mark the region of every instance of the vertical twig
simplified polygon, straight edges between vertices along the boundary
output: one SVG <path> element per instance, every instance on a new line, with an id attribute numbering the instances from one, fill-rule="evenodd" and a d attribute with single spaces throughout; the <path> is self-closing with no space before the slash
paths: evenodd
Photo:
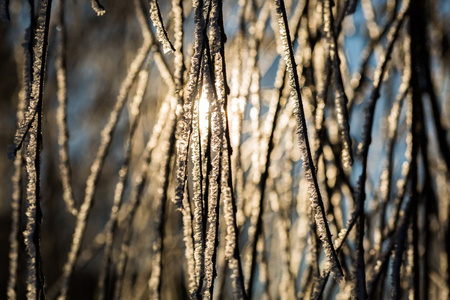
<path id="1" fill-rule="evenodd" d="M 71 173 L 69 154 L 69 134 L 67 124 L 67 91 L 66 48 L 66 37 L 65 14 L 65 1 L 60 1 L 59 5 L 59 9 L 57 29 L 58 33 L 57 46 L 57 57 L 55 62 L 57 75 L 57 83 L 58 89 L 57 93 L 59 105 L 57 111 L 57 116 L 59 156 L 59 167 L 63 190 L 63 198 L 67 209 L 72 215 L 76 216 L 78 212 L 74 198 L 72 186 Z"/>
<path id="2" fill-rule="evenodd" d="M 299 139 L 305 173 L 308 183 L 308 190 L 316 221 L 319 232 L 319 236 L 324 245 L 324 249 L 328 260 L 335 275 L 335 278 L 339 281 L 343 279 L 343 273 L 331 239 L 331 234 L 327 222 L 323 204 L 318 186 L 316 175 L 309 144 L 305 116 L 301 100 L 300 86 L 296 66 L 286 13 L 283 0 L 276 0 L 275 3 L 283 46 L 285 53 L 285 59 L 288 70 L 290 74 L 290 84 L 292 88 L 291 97 L 294 103 L 294 113 L 297 119 L 297 132 Z"/>
<path id="3" fill-rule="evenodd" d="M 42 267 L 41 250 L 40 237 L 41 239 L 40 226 L 42 215 L 40 204 L 41 196 L 41 189 L 40 166 L 42 142 L 42 125 L 43 93 L 45 77 L 47 54 L 49 27 L 52 1 L 41 0 L 39 4 L 37 19 L 34 28 L 32 19 L 30 46 L 32 47 L 32 53 L 26 67 L 32 70 L 31 77 L 31 86 L 29 92 L 29 101 L 27 112 L 29 117 L 32 116 L 30 120 L 30 126 L 26 132 L 27 136 L 27 143 L 24 155 L 25 157 L 26 178 L 27 182 L 26 197 L 26 227 L 23 233 L 25 246 L 28 255 L 27 262 L 28 266 L 27 271 L 27 299 L 44 299 L 44 279 Z M 30 17 L 34 18 L 33 13 Z"/>

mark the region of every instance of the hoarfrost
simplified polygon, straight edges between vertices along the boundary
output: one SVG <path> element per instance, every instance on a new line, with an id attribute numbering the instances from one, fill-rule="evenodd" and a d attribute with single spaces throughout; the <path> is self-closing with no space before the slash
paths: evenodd
<path id="1" fill-rule="evenodd" d="M 25 247 L 27 254 L 27 280 L 26 282 L 28 299 L 44 298 L 44 280 L 41 263 L 40 244 L 40 226 L 42 215 L 40 207 L 41 190 L 40 173 L 40 161 L 42 142 L 42 122 L 43 90 L 46 67 L 49 25 L 51 9 L 51 1 L 40 1 L 38 11 L 38 15 L 34 29 L 32 20 L 29 30 L 30 34 L 29 44 L 33 46 L 32 50 L 29 48 L 27 49 L 33 52 L 28 55 L 25 67 L 25 88 L 26 96 L 29 101 L 20 125 L 17 130 L 15 138 L 16 153 L 19 150 L 22 143 L 26 138 L 26 148 L 24 153 L 27 182 L 25 204 L 25 214 L 26 226 L 23 234 Z M 10 288 L 14 288 L 16 272 L 13 268 L 17 268 L 17 252 L 12 248 L 10 254 L 12 254 L 10 279 L 8 293 L 13 295 Z M 20 186 L 16 184 L 16 189 Z M 31 74 L 27 73 L 31 70 Z M 28 74 L 31 78 L 27 77 Z"/>
<path id="2" fill-rule="evenodd" d="M 206 299 L 212 298 L 213 282 L 215 275 L 215 257 L 217 248 L 218 230 L 218 224 L 219 220 L 218 216 L 220 192 L 221 187 L 220 183 L 221 167 L 221 163 L 223 151 L 223 124 L 221 118 L 220 108 L 218 99 L 214 99 L 212 102 L 211 121 L 211 130 L 212 134 L 211 145 L 211 153 L 212 157 L 211 162 L 211 172 L 209 176 L 208 207 L 207 214 L 206 243 L 205 256 L 205 283 L 203 295 Z"/>
<path id="3" fill-rule="evenodd" d="M 324 208 L 319 190 L 309 144 L 306 123 L 301 98 L 299 82 L 296 67 L 293 50 L 288 27 L 286 13 L 283 0 L 277 0 L 275 1 L 281 38 L 284 50 L 286 66 L 289 73 L 289 79 L 292 90 L 290 96 L 294 104 L 294 114 L 297 120 L 297 134 L 299 138 L 300 148 L 303 164 L 305 171 L 305 176 L 308 182 L 308 191 L 310 195 L 310 199 L 317 226 L 319 237 L 323 243 L 325 253 L 334 273 L 337 281 L 343 280 L 343 272 L 331 240 L 331 234 L 326 220 Z"/>
<path id="4" fill-rule="evenodd" d="M 106 11 L 102 5 L 98 0 L 91 0 L 91 4 L 92 8 L 97 14 L 97 16 L 101 16 L 105 14 Z"/>
<path id="5" fill-rule="evenodd" d="M 206 29 L 206 24 L 203 18 L 202 1 L 195 0 L 197 1 L 193 1 L 194 12 L 195 30 L 194 34 L 195 38 L 194 45 L 194 53 L 191 59 L 191 65 L 189 73 L 189 76 L 182 117 L 180 121 L 181 131 L 180 135 L 177 141 L 176 178 L 175 198 L 172 200 L 178 209 L 183 208 L 183 199 L 187 175 L 187 170 L 188 152 L 192 127 L 192 103 L 197 90 L 204 46 L 204 33 Z"/>
<path id="6" fill-rule="evenodd" d="M 205 214 L 203 200 L 204 194 L 202 185 L 203 183 L 202 164 L 200 134 L 200 117 L 205 117 L 199 115 L 199 101 L 197 101 L 194 110 L 193 127 L 191 147 L 192 173 L 193 194 L 192 198 L 194 214 L 193 213 L 194 229 L 194 252 L 196 285 L 198 286 L 204 275 L 204 240 L 203 242 L 204 226 L 203 228 Z M 203 93 L 208 93 L 205 85 Z M 195 291 L 196 294 L 199 291 Z"/>
<path id="7" fill-rule="evenodd" d="M 163 45 L 163 50 L 164 54 L 171 53 L 175 51 L 175 49 L 169 40 L 167 34 L 166 30 L 165 30 L 159 6 L 159 1 L 157 0 L 150 0 L 150 17 L 153 23 L 156 28 L 156 33 L 158 41 Z"/>

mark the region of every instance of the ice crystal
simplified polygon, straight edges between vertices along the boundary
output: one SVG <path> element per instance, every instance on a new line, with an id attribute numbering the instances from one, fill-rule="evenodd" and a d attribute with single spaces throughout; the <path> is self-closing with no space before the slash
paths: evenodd
<path id="1" fill-rule="evenodd" d="M 200 142 L 200 122 L 199 118 L 205 116 L 200 116 L 199 111 L 199 102 L 198 100 L 194 108 L 193 129 L 191 146 L 192 160 L 193 165 L 192 172 L 193 194 L 192 198 L 194 215 L 193 213 L 194 229 L 194 252 L 195 264 L 196 284 L 199 285 L 200 280 L 204 275 L 204 243 L 203 239 L 204 229 L 203 225 L 204 223 L 204 217 L 206 213 L 204 210 L 206 207 L 203 202 L 204 195 L 203 188 L 202 162 Z M 206 85 L 203 93 L 207 94 Z"/>
<path id="2" fill-rule="evenodd" d="M 150 0 L 150 16 L 153 23 L 156 28 L 156 33 L 158 41 L 163 45 L 163 50 L 164 54 L 173 52 L 175 50 L 168 38 L 166 30 L 165 30 L 159 5 L 159 1 L 157 0 Z"/>
<path id="3" fill-rule="evenodd" d="M 101 16 L 105 14 L 106 11 L 102 5 L 98 0 L 91 0 L 91 5 L 93 10 L 96 12 L 97 16 Z"/>
<path id="4" fill-rule="evenodd" d="M 297 131 L 302 158 L 305 171 L 305 176 L 308 182 L 308 188 L 311 204 L 316 221 L 320 239 L 323 243 L 325 253 L 330 264 L 335 274 L 335 278 L 339 281 L 343 279 L 343 275 L 342 270 L 331 240 L 331 234 L 329 230 L 317 181 L 309 144 L 306 123 L 301 99 L 299 83 L 289 31 L 284 3 L 282 0 L 276 0 L 276 7 L 278 18 L 278 22 L 280 29 L 280 34 L 284 50 L 286 66 L 289 73 L 289 79 L 292 90 L 290 97 L 294 104 L 294 114 L 297 120 Z"/>
<path id="5" fill-rule="evenodd" d="M 26 148 L 24 154 L 27 184 L 26 185 L 25 214 L 26 226 L 23 232 L 25 248 L 27 253 L 27 298 L 44 298 L 44 279 L 41 264 L 40 241 L 40 231 L 41 215 L 40 200 L 41 196 L 40 165 L 42 141 L 42 123 L 43 89 L 46 67 L 48 34 L 49 30 L 49 22 L 51 10 L 51 1 L 41 1 L 39 4 L 37 20 L 36 19 L 35 28 L 30 24 L 30 40 L 28 45 L 33 45 L 32 52 L 29 54 L 25 69 L 31 71 L 30 78 L 25 78 L 28 104 L 15 137 L 16 147 L 16 151 L 20 149 L 22 143 L 26 138 Z M 16 270 L 17 256 L 16 249 L 13 248 L 10 253 L 12 259 L 11 263 L 9 288 L 8 292 L 11 298 L 14 295 L 13 291 L 16 279 Z M 18 225 L 16 221 L 13 220 L 13 226 Z M 17 210 L 15 202 L 13 209 Z M 31 82 L 27 80 L 31 78 Z M 11 246 L 15 246 L 14 242 Z"/>
<path id="6" fill-rule="evenodd" d="M 183 115 L 180 121 L 181 123 L 181 131 L 180 136 L 177 142 L 177 157 L 176 161 L 177 171 L 177 183 L 174 201 L 177 208 L 183 208 L 183 203 L 182 201 L 185 190 L 185 185 L 187 168 L 188 152 L 192 127 L 192 119 L 193 99 L 195 96 L 198 85 L 199 77 L 204 46 L 204 32 L 206 29 L 206 24 L 203 19 L 202 8 L 202 1 L 193 1 L 194 12 L 195 30 L 194 34 L 195 38 L 194 45 L 194 53 L 191 59 L 191 64 L 187 86 L 187 88 L 183 110 Z"/>

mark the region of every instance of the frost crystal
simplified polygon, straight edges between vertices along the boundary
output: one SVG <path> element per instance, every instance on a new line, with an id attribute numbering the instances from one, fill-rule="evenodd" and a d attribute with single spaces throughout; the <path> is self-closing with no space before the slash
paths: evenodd
<path id="1" fill-rule="evenodd" d="M 42 122 L 43 90 L 46 67 L 48 34 L 51 9 L 51 1 L 40 1 L 36 23 L 32 22 L 29 29 L 30 37 L 27 45 L 33 45 L 32 50 L 28 48 L 25 70 L 25 87 L 27 106 L 16 134 L 15 139 L 16 153 L 25 140 L 26 144 L 24 155 L 27 184 L 26 188 L 25 209 L 25 216 L 26 226 L 23 232 L 25 248 L 27 255 L 27 277 L 26 286 L 28 299 L 44 298 L 44 279 L 41 264 L 40 241 L 40 227 L 42 215 L 40 205 L 41 196 L 40 167 L 42 140 Z M 8 284 L 8 293 L 9 297 L 16 296 L 14 291 L 17 273 L 17 244 L 12 240 L 10 274 L 10 280 Z M 20 196 L 16 194 L 13 204 L 13 231 L 17 229 L 19 219 L 14 220 L 14 213 L 19 209 L 17 202 Z M 17 193 L 20 186 L 17 177 L 15 187 Z M 16 172 L 20 172 L 20 166 L 16 160 Z"/>
<path id="2" fill-rule="evenodd" d="M 175 51 L 175 49 L 169 40 L 167 34 L 166 30 L 165 30 L 159 6 L 159 1 L 157 0 L 150 0 L 150 16 L 153 23 L 156 28 L 156 33 L 158 41 L 163 45 L 163 50 L 164 54 L 169 53 L 171 53 Z"/>
<path id="3" fill-rule="evenodd" d="M 193 165 L 192 172 L 193 194 L 192 198 L 194 214 L 193 212 L 194 232 L 194 251 L 195 265 L 196 285 L 198 286 L 204 274 L 204 242 L 203 238 L 204 234 L 204 217 L 207 212 L 204 212 L 205 206 L 203 203 L 204 194 L 202 185 L 203 183 L 202 164 L 200 134 L 201 129 L 199 124 L 200 122 L 199 118 L 204 116 L 199 116 L 199 102 L 198 100 L 194 108 L 193 121 L 193 128 L 191 148 L 192 163 Z M 205 85 L 204 93 L 208 93 Z M 193 292 L 197 293 L 198 291 Z"/>
<path id="4" fill-rule="evenodd" d="M 197 0 L 193 2 L 194 12 L 195 30 L 194 53 L 191 59 L 191 65 L 189 73 L 189 77 L 183 110 L 183 115 L 180 121 L 181 131 L 177 144 L 177 158 L 176 162 L 177 170 L 176 179 L 177 185 L 176 185 L 174 202 L 177 208 L 183 208 L 183 201 L 182 201 L 185 190 L 185 183 L 187 175 L 187 170 L 188 152 L 192 127 L 192 118 L 193 100 L 197 91 L 198 84 L 204 45 L 204 32 L 206 29 L 206 24 L 203 19 L 202 8 L 202 2 Z"/>
<path id="5" fill-rule="evenodd" d="M 212 134 L 211 143 L 211 153 L 212 157 L 211 162 L 211 172 L 209 176 L 208 206 L 207 215 L 206 245 L 205 254 L 205 283 L 203 295 L 208 299 L 212 298 L 213 282 L 215 275 L 215 258 L 217 249 L 218 233 L 218 224 L 219 220 L 218 215 L 220 194 L 221 188 L 220 181 L 222 156 L 223 152 L 223 129 L 222 116 L 220 111 L 219 100 L 215 98 L 212 102 L 211 121 L 211 130 Z"/>
<path id="6" fill-rule="evenodd" d="M 92 8 L 97 14 L 97 16 L 101 16 L 105 14 L 106 10 L 104 8 L 98 0 L 91 0 L 91 4 Z"/>
<path id="7" fill-rule="evenodd" d="M 290 75 L 289 79 L 292 90 L 291 93 L 291 98 L 294 104 L 294 114 L 297 120 L 297 133 L 299 137 L 300 144 L 300 148 L 302 155 L 303 164 L 305 171 L 305 176 L 308 182 L 308 191 L 310 195 L 310 199 L 317 226 L 319 237 L 323 243 L 325 253 L 335 275 L 336 280 L 341 281 L 343 278 L 343 273 L 331 240 L 331 234 L 326 220 L 324 208 L 319 190 L 309 144 L 305 118 L 301 98 L 299 82 L 294 57 L 293 48 L 291 43 L 287 21 L 286 13 L 283 0 L 276 0 L 276 8 L 281 38 L 284 50 L 286 65 Z"/>

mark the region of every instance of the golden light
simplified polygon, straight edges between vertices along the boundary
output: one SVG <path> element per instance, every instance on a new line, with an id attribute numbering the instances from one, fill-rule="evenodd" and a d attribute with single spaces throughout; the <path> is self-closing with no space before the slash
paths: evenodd
<path id="1" fill-rule="evenodd" d="M 200 131 L 202 136 L 207 133 L 208 129 L 208 118 L 209 108 L 210 104 L 208 99 L 207 98 L 207 93 L 203 92 L 200 98 L 198 105 L 199 117 L 199 121 Z"/>

